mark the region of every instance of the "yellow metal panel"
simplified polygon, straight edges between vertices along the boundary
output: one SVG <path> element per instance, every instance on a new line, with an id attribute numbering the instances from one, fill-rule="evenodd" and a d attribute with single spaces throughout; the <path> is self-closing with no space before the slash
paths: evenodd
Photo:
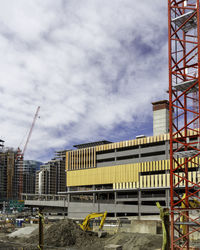
<path id="1" fill-rule="evenodd" d="M 68 175 L 67 176 L 67 185 L 70 186 L 90 185 L 101 184 L 105 184 L 127 182 L 133 182 L 138 181 L 138 164 L 132 164 L 128 165 L 123 165 L 115 166 L 100 168 L 95 168 L 78 170 L 70 171 Z"/>
<path id="2" fill-rule="evenodd" d="M 81 152 L 82 151 L 78 150 L 78 164 L 77 162 L 78 166 L 78 169 L 80 169 L 80 156 Z"/>
<path id="3" fill-rule="evenodd" d="M 144 162 L 145 166 L 145 172 L 149 171 L 149 162 Z"/>
<path id="4" fill-rule="evenodd" d="M 146 176 L 143 176 L 143 187 L 146 187 L 147 186 L 146 181 Z"/>
<path id="5" fill-rule="evenodd" d="M 143 178 L 142 177 L 144 176 L 140 176 L 140 188 L 144 187 L 143 186 Z"/>
<path id="6" fill-rule="evenodd" d="M 188 167 L 191 168 L 192 167 L 190 159 L 192 158 L 188 158 L 189 162 L 188 163 Z"/>
<path id="7" fill-rule="evenodd" d="M 147 178 L 147 187 L 151 187 L 150 182 L 150 175 L 148 175 Z"/>
<path id="8" fill-rule="evenodd" d="M 96 167 L 96 150 L 94 148 L 94 152 L 93 159 L 94 167 Z"/>
<path id="9" fill-rule="evenodd" d="M 89 164 L 88 160 L 89 161 L 88 157 L 89 155 L 89 151 L 88 153 L 89 149 L 86 149 L 86 168 L 90 167 L 89 166 L 88 162 Z"/>
<path id="10" fill-rule="evenodd" d="M 155 169 L 157 172 L 158 168 L 158 161 L 156 161 L 155 164 Z"/>
<path id="11" fill-rule="evenodd" d="M 74 152 L 71 152 L 71 162 L 72 162 L 71 167 L 72 171 L 74 168 L 74 157 L 73 156 Z"/>
<path id="12" fill-rule="evenodd" d="M 91 168 L 91 148 L 89 148 L 88 153 L 88 168 Z"/>
<path id="13" fill-rule="evenodd" d="M 140 165 L 140 171 L 143 172 L 144 167 L 144 163 L 142 162 Z"/>
<path id="14" fill-rule="evenodd" d="M 163 177 L 162 179 L 163 175 L 159 174 L 159 187 L 162 187 L 163 185 L 162 181 Z"/>
<path id="15" fill-rule="evenodd" d="M 158 175 L 154 175 L 155 181 L 155 187 L 158 187 Z"/>
<path id="16" fill-rule="evenodd" d="M 151 187 L 155 187 L 154 180 L 154 175 L 151 175 Z"/>
<path id="17" fill-rule="evenodd" d="M 198 157 L 194 158 L 196 159 L 195 163 L 198 164 L 198 163 L 199 158 Z"/>
<path id="18" fill-rule="evenodd" d="M 91 164 L 90 162 L 92 169 L 94 166 L 94 148 L 91 148 L 91 153 L 90 158 Z"/>
<path id="19" fill-rule="evenodd" d="M 65 167 L 66 165 L 66 171 L 69 170 L 69 159 L 68 155 L 69 157 L 69 152 L 66 152 L 66 162 Z"/>
<path id="20" fill-rule="evenodd" d="M 153 166 L 153 169 L 151 170 L 155 171 L 156 169 L 155 165 L 155 161 L 152 162 Z"/>
<path id="21" fill-rule="evenodd" d="M 162 170 L 162 161 L 160 159 L 159 164 L 159 170 Z"/>
<path id="22" fill-rule="evenodd" d="M 85 170 L 86 165 L 85 167 L 85 161 L 86 157 L 85 153 L 86 155 L 85 148 L 83 151 L 83 167 Z"/>
<path id="23" fill-rule="evenodd" d="M 188 176 L 189 181 L 192 181 L 192 172 L 190 172 L 189 171 Z M 192 183 L 188 183 L 189 187 L 191 184 Z"/>
<path id="24" fill-rule="evenodd" d="M 161 175 L 163 176 L 163 187 L 166 187 L 166 174 Z"/>
<path id="25" fill-rule="evenodd" d="M 182 180 L 180 184 L 180 186 L 184 186 L 184 181 Z M 178 174 L 182 177 L 183 177 L 183 173 Z M 180 180 L 181 180 L 181 179 L 180 178 Z"/>
<path id="26" fill-rule="evenodd" d="M 171 169 L 170 168 L 170 160 L 167 160 L 167 170 Z"/>
<path id="27" fill-rule="evenodd" d="M 193 174 L 193 182 L 195 183 L 199 182 L 197 180 L 197 173 L 196 172 L 192 172 Z"/>
<path id="28" fill-rule="evenodd" d="M 150 171 L 153 171 L 153 162 L 152 161 L 148 164 L 150 164 Z"/>

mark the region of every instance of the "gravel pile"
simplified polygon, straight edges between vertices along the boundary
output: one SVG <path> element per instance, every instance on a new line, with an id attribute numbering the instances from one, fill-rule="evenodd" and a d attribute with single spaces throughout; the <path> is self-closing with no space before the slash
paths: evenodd
<path id="1" fill-rule="evenodd" d="M 77 249 L 90 249 L 94 250 L 95 249 L 100 249 L 98 250 L 104 249 L 104 244 L 102 244 L 105 239 L 101 239 L 99 238 L 95 235 L 87 232 L 83 232 L 80 228 L 76 223 L 69 219 L 65 219 L 67 220 L 62 220 L 58 222 L 54 223 L 44 230 L 44 245 L 54 247 L 70 247 L 74 246 Z M 26 243 L 30 243 L 36 245 L 38 244 L 38 232 L 33 232 L 35 233 L 31 235 L 29 239 L 24 239 Z"/>

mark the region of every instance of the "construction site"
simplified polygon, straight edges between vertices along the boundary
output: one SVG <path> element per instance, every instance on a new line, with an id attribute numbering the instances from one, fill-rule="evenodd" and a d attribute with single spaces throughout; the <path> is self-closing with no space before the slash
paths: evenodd
<path id="1" fill-rule="evenodd" d="M 23 149 L 6 148 L 4 140 L 0 140 L 0 249 L 69 249 L 130 250 L 156 249 L 169 250 L 200 250 L 200 104 L 200 0 L 168 0 L 168 43 L 169 77 L 168 100 L 158 100 L 152 103 L 153 131 L 151 136 L 141 135 L 122 141 L 114 142 L 103 140 L 78 144 L 64 150 L 56 151 L 52 159 L 45 163 L 23 159 L 35 124 L 41 107 L 37 108 L 28 136 Z"/>

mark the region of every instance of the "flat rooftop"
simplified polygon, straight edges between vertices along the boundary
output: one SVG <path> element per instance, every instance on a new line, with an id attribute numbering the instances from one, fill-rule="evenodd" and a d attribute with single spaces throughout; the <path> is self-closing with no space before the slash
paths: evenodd
<path id="1" fill-rule="evenodd" d="M 102 145 L 108 144 L 112 143 L 112 142 L 105 140 L 101 140 L 103 141 L 99 141 L 86 143 L 75 145 L 73 145 L 73 147 L 78 148 L 78 149 L 92 147 Z"/>

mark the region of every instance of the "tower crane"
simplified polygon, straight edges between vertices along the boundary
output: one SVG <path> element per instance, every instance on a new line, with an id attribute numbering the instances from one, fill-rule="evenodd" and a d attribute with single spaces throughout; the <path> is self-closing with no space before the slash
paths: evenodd
<path id="1" fill-rule="evenodd" d="M 180 249 L 190 249 L 192 236 L 190 235 L 200 231 L 200 222 L 199 218 L 200 204 L 200 182 L 199 178 L 200 138 L 200 131 L 199 127 L 200 123 L 200 0 L 168 0 L 168 31 L 169 59 L 169 103 L 170 116 L 169 120 L 170 128 L 170 191 L 171 223 L 171 250 Z M 191 167 L 195 170 L 196 178 L 191 178 Z M 195 200 L 195 206 L 192 205 Z"/>
<path id="2" fill-rule="evenodd" d="M 37 119 L 40 116 L 38 116 L 40 108 L 40 106 L 38 106 L 36 112 L 34 116 L 33 123 L 32 121 L 31 127 L 28 134 L 25 144 L 22 151 L 21 150 L 18 146 L 16 160 L 18 165 L 19 181 L 19 193 L 18 191 L 19 198 L 21 198 L 21 194 L 23 190 L 23 161 L 24 155 L 26 151 L 27 147 L 31 137 L 33 129 L 35 125 L 35 123 Z"/>

